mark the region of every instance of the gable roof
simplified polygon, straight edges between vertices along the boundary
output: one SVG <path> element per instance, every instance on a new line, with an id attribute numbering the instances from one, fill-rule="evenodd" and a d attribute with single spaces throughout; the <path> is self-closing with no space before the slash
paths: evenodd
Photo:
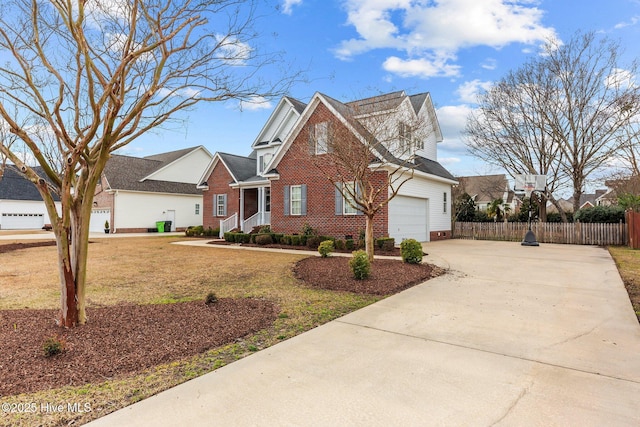
<path id="1" fill-rule="evenodd" d="M 231 174 L 234 178 L 236 182 L 244 181 L 255 176 L 256 174 L 256 159 L 254 158 L 241 156 L 225 153 L 217 153 Z"/>
<path id="2" fill-rule="evenodd" d="M 460 188 L 464 190 L 466 193 L 475 198 L 476 203 L 479 202 L 486 202 L 488 203 L 498 198 L 504 198 L 504 193 L 508 187 L 508 182 L 505 174 L 496 174 L 492 175 L 485 175 L 473 176 L 457 177 Z"/>
<path id="3" fill-rule="evenodd" d="M 9 200 L 34 201 L 43 201 L 43 200 L 35 185 L 30 181 L 20 172 L 16 166 L 12 165 L 7 165 L 4 171 L 4 175 L 0 181 L 0 199 Z M 47 181 L 51 181 L 46 176 L 43 169 L 39 166 L 31 167 L 40 177 L 44 177 Z M 58 195 L 54 194 L 54 201 L 60 201 Z"/>
<path id="4" fill-rule="evenodd" d="M 344 103 L 322 93 L 316 92 L 285 143 L 270 163 L 269 168 L 274 169 L 284 156 L 308 119 L 320 103 L 324 104 L 330 111 L 364 143 L 368 141 L 372 148 L 372 153 L 382 161 L 401 166 L 408 163 L 396 157 L 380 143 L 358 119 L 361 115 L 395 109 L 408 98 L 403 90 L 387 94 L 350 102 Z M 437 162 L 420 156 L 414 156 L 414 170 L 449 180 L 455 181 L 454 177 L 441 165 Z M 413 108 L 421 108 L 429 97 L 428 92 L 409 99 Z M 441 140 L 438 121 L 434 123 L 437 136 Z"/>
<path id="5" fill-rule="evenodd" d="M 153 155 L 143 158 L 121 155 L 112 155 L 105 167 L 103 174 L 107 181 L 109 189 L 114 190 L 123 190 L 162 193 L 183 194 L 199 194 L 195 184 L 149 179 L 148 177 L 154 173 L 180 158 L 200 147 L 193 147 L 191 148 Z"/>

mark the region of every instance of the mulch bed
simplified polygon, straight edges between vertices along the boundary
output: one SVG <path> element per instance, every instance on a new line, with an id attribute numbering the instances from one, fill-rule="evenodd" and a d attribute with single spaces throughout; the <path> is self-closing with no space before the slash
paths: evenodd
<path id="1" fill-rule="evenodd" d="M 294 268 L 294 272 L 296 277 L 311 286 L 324 289 L 379 295 L 387 295 L 396 293 L 441 274 L 445 271 L 429 264 L 408 264 L 399 260 L 383 259 L 376 259 L 372 265 L 371 274 L 367 279 L 361 280 L 355 279 L 348 264 L 351 258 L 335 256 L 326 258 L 316 257 L 307 258 L 297 262 Z"/>
<path id="2" fill-rule="evenodd" d="M 253 243 L 239 243 L 229 242 L 222 240 L 213 240 L 207 243 L 214 245 L 231 246 L 255 247 L 259 248 L 284 249 L 306 251 L 313 251 L 317 252 L 317 248 L 310 248 L 307 246 L 298 246 L 278 244 L 273 244 L 261 245 Z M 395 247 L 391 250 L 382 250 L 376 247 L 374 250 L 374 255 L 391 256 L 399 256 L 401 255 L 399 247 Z M 334 250 L 334 252 L 343 253 L 350 253 L 354 251 L 345 249 L 343 250 Z"/>
<path id="3" fill-rule="evenodd" d="M 9 395 L 61 387 L 67 385 L 74 386 L 103 381 L 143 370 L 154 366 L 201 353 L 270 326 L 277 317 L 278 309 L 273 303 L 264 300 L 246 299 L 221 299 L 207 306 L 203 301 L 156 305 L 124 305 L 86 309 L 89 320 L 85 326 L 63 330 L 53 322 L 59 314 L 59 310 L 39 310 L 25 309 L 0 311 L 0 344 L 2 342 L 0 395 Z M 61 338 L 66 344 L 67 351 L 51 357 L 44 357 L 43 345 L 46 339 L 55 336 Z"/>
<path id="4" fill-rule="evenodd" d="M 55 246 L 56 244 L 55 240 L 49 241 L 32 242 L 22 243 L 18 243 L 0 244 L 0 253 L 4 253 L 16 250 L 25 249 L 36 247 Z"/>

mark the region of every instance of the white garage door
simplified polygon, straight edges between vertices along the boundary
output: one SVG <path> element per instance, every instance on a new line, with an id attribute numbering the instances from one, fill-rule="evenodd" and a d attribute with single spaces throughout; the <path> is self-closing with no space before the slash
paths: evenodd
<path id="1" fill-rule="evenodd" d="M 403 196 L 397 196 L 389 202 L 389 236 L 395 238 L 396 243 L 400 243 L 403 239 L 412 238 L 421 242 L 428 241 L 429 236 L 428 231 L 428 199 Z"/>
<path id="2" fill-rule="evenodd" d="M 90 220 L 90 232 L 100 232 L 104 233 L 104 229 L 105 221 L 110 221 L 110 209 L 93 209 Z"/>
<path id="3" fill-rule="evenodd" d="M 29 229 L 41 229 L 44 225 L 44 214 L 32 213 L 3 213 L 2 216 L 1 228 L 10 230 Z"/>

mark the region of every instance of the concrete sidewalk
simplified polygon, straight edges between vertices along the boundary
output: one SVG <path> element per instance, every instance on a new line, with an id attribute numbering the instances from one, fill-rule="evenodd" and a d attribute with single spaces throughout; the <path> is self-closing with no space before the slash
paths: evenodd
<path id="1" fill-rule="evenodd" d="M 432 280 L 143 401 L 92 422 L 90 426 L 211 426 L 285 425 L 342 426 L 438 425 L 447 426 L 640 426 L 640 329 L 613 261 L 604 248 L 563 245 L 522 246 L 518 243 L 452 240 L 426 244 L 427 261 L 452 269 L 448 274 Z"/>

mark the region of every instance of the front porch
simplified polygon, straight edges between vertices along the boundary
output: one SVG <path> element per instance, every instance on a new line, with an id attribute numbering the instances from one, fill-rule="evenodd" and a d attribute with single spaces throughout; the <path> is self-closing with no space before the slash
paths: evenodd
<path id="1" fill-rule="evenodd" d="M 269 225 L 271 221 L 270 202 L 270 186 L 259 186 L 257 187 L 239 187 L 240 194 L 239 211 L 234 213 L 226 219 L 220 221 L 220 237 L 223 237 L 224 233 L 234 229 L 239 229 L 243 232 L 248 232 L 258 226 Z"/>

